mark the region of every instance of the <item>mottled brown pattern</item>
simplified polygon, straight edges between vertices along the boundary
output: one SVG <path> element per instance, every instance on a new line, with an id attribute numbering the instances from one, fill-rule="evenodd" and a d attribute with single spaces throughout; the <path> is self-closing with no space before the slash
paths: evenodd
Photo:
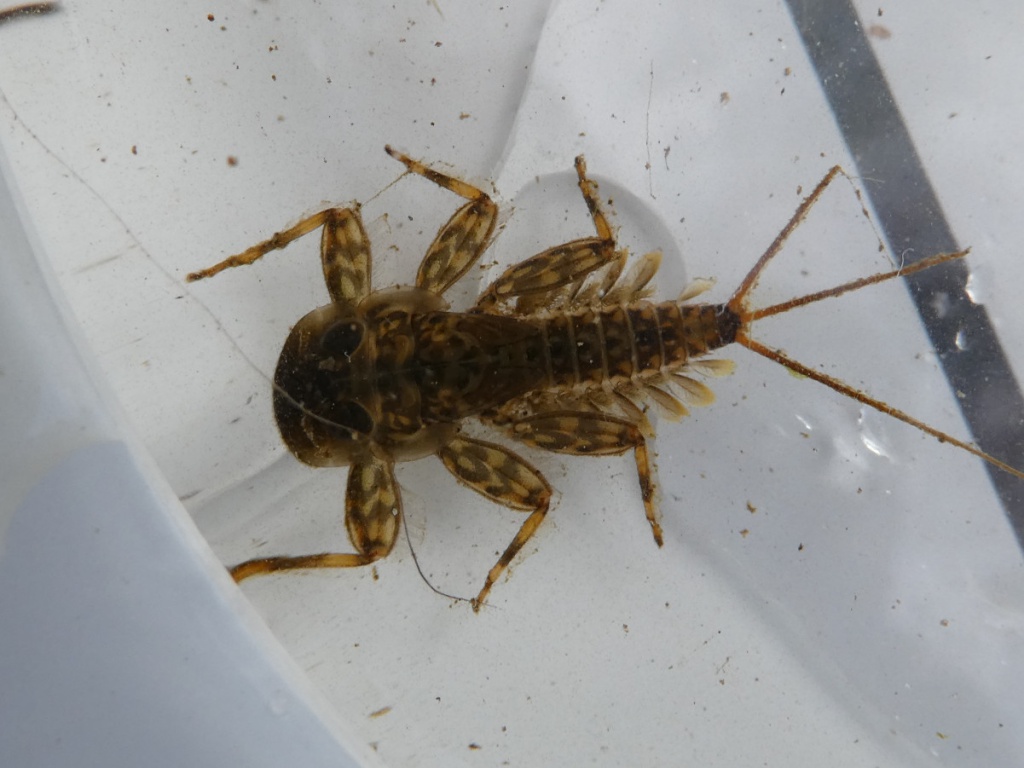
<path id="1" fill-rule="evenodd" d="M 393 464 L 434 454 L 458 481 L 494 503 L 529 513 L 471 601 L 478 611 L 505 569 L 534 534 L 548 512 L 553 491 L 541 472 L 508 448 L 463 435 L 461 423 L 473 418 L 524 444 L 563 454 L 606 456 L 633 451 L 642 505 L 656 543 L 662 545 L 654 470 L 646 444 L 654 432 L 645 412 L 650 405 L 671 420 L 714 400 L 713 392 L 694 376 L 728 374 L 732 364 L 704 356 L 734 341 L 832 388 L 958 446 L 1018 476 L 1023 473 L 876 400 L 751 339 L 749 329 L 754 320 L 898 276 L 900 271 L 881 274 L 767 308 L 750 310 L 747 298 L 763 269 L 840 169 L 833 169 L 805 201 L 726 304 L 692 304 L 688 301 L 710 285 L 699 281 L 672 302 L 650 302 L 648 284 L 658 270 L 660 253 L 646 254 L 622 277 L 626 254 L 618 249 L 582 157 L 575 162 L 580 188 L 597 234 L 551 248 L 511 267 L 483 291 L 470 312 L 452 312 L 442 295 L 482 256 L 494 232 L 498 209 L 483 191 L 387 148 L 409 171 L 467 200 L 439 231 L 419 266 L 415 286 L 372 291 L 371 252 L 358 206 L 321 211 L 237 255 L 188 276 L 189 281 L 210 277 L 227 268 L 249 264 L 321 227 L 321 259 L 330 302 L 300 318 L 285 341 L 274 377 L 273 406 L 283 441 L 298 459 L 316 467 L 350 465 L 344 520 L 354 552 L 258 558 L 231 568 L 234 579 L 302 568 L 349 568 L 371 563 L 392 551 L 401 525 L 401 496 Z M 904 275 L 964 256 L 966 252 L 930 258 L 901 271 Z"/>
<path id="2" fill-rule="evenodd" d="M 357 303 L 369 294 L 371 287 L 371 268 L 372 260 L 370 246 L 358 208 L 339 210 L 335 209 L 325 213 L 321 242 L 322 263 L 325 282 L 333 302 Z"/>

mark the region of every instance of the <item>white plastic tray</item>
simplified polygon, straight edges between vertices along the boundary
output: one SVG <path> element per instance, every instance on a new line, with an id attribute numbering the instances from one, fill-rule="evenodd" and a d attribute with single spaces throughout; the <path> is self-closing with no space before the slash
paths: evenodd
<path id="1" fill-rule="evenodd" d="M 342 524 L 345 471 L 308 470 L 286 454 L 272 422 L 268 378 L 290 324 L 325 299 L 314 237 L 207 283 L 186 286 L 183 275 L 240 250 L 323 205 L 366 200 L 378 285 L 410 281 L 423 249 L 457 202 L 419 179 L 406 179 L 371 201 L 399 172 L 381 148 L 386 141 L 479 184 L 495 183 L 508 223 L 492 254 L 502 265 L 590 231 L 585 209 L 572 184 L 572 157 L 583 151 L 631 250 L 665 249 L 662 291 L 672 296 L 689 276 L 717 277 L 716 299 L 726 297 L 830 164 L 853 166 L 785 5 L 692 3 L 679 8 L 566 2 L 478 10 L 474 4 L 305 6 L 260 2 L 216 6 L 187 3 L 164 7 L 70 4 L 59 14 L 0 26 L 0 137 L 29 222 L 79 324 L 78 330 L 140 442 L 165 479 L 144 475 L 172 521 L 145 546 L 115 539 L 131 573 L 158 559 L 164 587 L 138 582 L 136 598 L 160 614 L 187 584 L 209 596 L 192 620 L 234 628 L 213 634 L 238 648 L 254 648 L 239 597 L 161 488 L 170 485 L 222 561 L 347 546 Z M 349 737 L 389 765 L 692 764 L 991 765 L 1021 762 L 1024 740 L 1010 724 L 1019 708 L 1024 600 L 1020 549 L 980 462 L 738 350 L 736 376 L 714 383 L 719 403 L 677 425 L 662 423 L 657 446 L 667 544 L 657 550 L 644 521 L 630 459 L 599 461 L 530 454 L 559 492 L 549 518 L 480 615 L 435 595 L 421 581 L 404 541 L 375 569 L 253 580 L 243 590 L 314 687 L 310 729 L 336 715 L 324 754 Z M 1013 93 L 1023 57 L 1001 4 L 904 4 L 857 7 L 952 229 L 971 254 L 972 291 L 986 306 L 1018 373 L 1024 348 L 1019 251 L 1024 172 Z M 905 290 L 895 283 L 766 323 L 760 337 L 959 436 L 967 433 Z M 411 539 L 425 573 L 440 590 L 471 596 L 520 521 L 516 514 L 481 501 L 428 460 L 399 467 Z M 3 466 L 5 493 L 0 605 L 41 604 L 65 585 L 105 595 L 110 572 L 74 570 L 73 542 L 40 524 L 29 533 L 69 552 L 46 565 L 24 556 L 19 517 L 85 445 L 112 438 L 114 427 L 64 449 L 26 450 L 35 434 L 5 395 L 2 454 L 39 457 Z M 838 184 L 767 273 L 758 294 L 767 303 L 888 267 L 848 185 Z M 21 689 L 39 691 L 31 708 L 4 694 L 0 737 L 46 718 L 67 726 L 59 690 L 95 700 L 94 734 L 130 721 L 49 658 L 123 658 L 115 626 L 29 649 L 7 642 L 27 630 L 0 622 L 0 670 L 29 664 Z M 187 742 L 201 724 L 269 740 L 289 755 L 307 738 L 244 725 L 254 712 L 209 704 L 226 683 L 200 674 L 152 719 Z M 168 656 L 150 635 L 121 636 L 136 655 L 134 723 L 149 719 L 148 702 L 167 696 Z M 58 764 L 50 741 L 20 740 L 27 763 Z M 6 322 L 3 339 L 29 339 L 36 329 Z M 116 764 L 108 738 L 102 762 Z"/>

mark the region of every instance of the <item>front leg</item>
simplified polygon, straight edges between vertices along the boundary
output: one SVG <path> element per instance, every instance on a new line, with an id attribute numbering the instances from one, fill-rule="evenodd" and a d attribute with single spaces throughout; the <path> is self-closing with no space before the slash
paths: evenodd
<path id="1" fill-rule="evenodd" d="M 237 583 L 252 576 L 299 569 L 356 567 L 369 564 L 388 555 L 394 546 L 401 521 L 402 508 L 400 490 L 390 461 L 372 455 L 367 458 L 353 463 L 350 468 L 345 503 L 346 510 L 345 521 L 349 536 L 356 553 L 322 553 L 299 556 L 281 556 L 253 559 L 232 567 L 229 571 Z"/>
<path id="2" fill-rule="evenodd" d="M 303 219 L 293 226 L 275 234 L 267 240 L 251 247 L 239 254 L 233 255 L 210 267 L 189 274 L 185 279 L 189 282 L 209 278 L 228 268 L 250 265 L 272 251 L 284 248 L 295 240 L 319 228 L 323 228 L 321 240 L 321 258 L 325 282 L 334 303 L 357 303 L 371 292 L 371 259 L 370 242 L 363 227 L 359 206 L 351 208 L 330 208 Z"/>

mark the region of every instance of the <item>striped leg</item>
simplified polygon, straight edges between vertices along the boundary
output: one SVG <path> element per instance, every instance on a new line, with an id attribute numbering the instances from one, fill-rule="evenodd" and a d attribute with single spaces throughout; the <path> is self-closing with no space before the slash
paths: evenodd
<path id="1" fill-rule="evenodd" d="M 394 475 L 392 463 L 372 455 L 367 458 L 353 463 L 350 469 L 345 502 L 346 510 L 345 520 L 349 537 L 357 553 L 323 553 L 300 556 L 281 556 L 255 559 L 244 562 L 229 569 L 232 576 L 237 583 L 252 576 L 299 569 L 356 567 L 369 564 L 388 555 L 393 547 L 399 530 L 402 506 L 399 486 Z"/>
<path id="2" fill-rule="evenodd" d="M 492 501 L 514 509 L 531 512 L 512 541 L 488 574 L 483 587 L 473 601 L 474 611 L 479 611 L 493 585 L 544 520 L 549 507 L 552 490 L 541 473 L 513 452 L 498 445 L 459 435 L 436 453 L 451 473 L 461 482 Z"/>
<path id="3" fill-rule="evenodd" d="M 628 420 L 596 412 L 578 411 L 554 411 L 531 416 L 514 421 L 510 430 L 513 437 L 543 449 L 571 455 L 619 455 L 630 449 L 634 451 L 641 494 L 647 519 L 658 547 L 663 546 L 663 536 L 656 501 L 656 483 L 646 443 L 640 428 Z"/>

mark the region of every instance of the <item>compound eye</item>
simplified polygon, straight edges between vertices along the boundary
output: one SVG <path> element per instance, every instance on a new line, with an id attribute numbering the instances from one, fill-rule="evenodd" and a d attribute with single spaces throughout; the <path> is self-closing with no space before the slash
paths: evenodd
<path id="1" fill-rule="evenodd" d="M 364 329 L 361 324 L 348 320 L 343 320 L 334 324 L 323 332 L 320 338 L 321 349 L 326 353 L 332 356 L 348 359 L 354 354 L 359 347 L 363 339 Z"/>

